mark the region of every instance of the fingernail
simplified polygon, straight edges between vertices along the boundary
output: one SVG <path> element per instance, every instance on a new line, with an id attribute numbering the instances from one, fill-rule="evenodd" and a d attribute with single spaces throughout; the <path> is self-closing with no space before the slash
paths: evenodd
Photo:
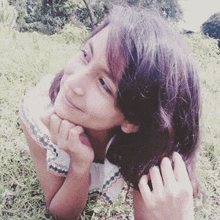
<path id="1" fill-rule="evenodd" d="M 174 154 L 173 155 L 175 160 L 182 159 L 182 158 L 178 152 L 174 152 Z"/>
<path id="2" fill-rule="evenodd" d="M 143 182 L 148 183 L 149 179 L 150 178 L 146 175 L 144 175 L 140 178 L 140 182 L 145 183 Z"/>

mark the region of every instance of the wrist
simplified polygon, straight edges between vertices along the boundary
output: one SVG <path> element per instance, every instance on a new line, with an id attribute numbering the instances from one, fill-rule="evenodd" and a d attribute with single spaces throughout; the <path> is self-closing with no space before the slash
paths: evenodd
<path id="1" fill-rule="evenodd" d="M 71 162 L 75 167 L 85 169 L 89 168 L 89 170 L 94 159 L 94 156 L 90 155 L 92 156 L 87 155 L 86 157 L 84 156 L 85 157 L 81 157 L 77 155 L 77 157 L 75 154 L 71 154 L 71 153 L 69 154 L 71 158 Z"/>
<path id="2" fill-rule="evenodd" d="M 90 173 L 91 166 L 92 162 L 88 162 L 84 161 L 82 162 L 74 160 L 76 161 L 74 161 L 71 157 L 71 164 L 72 170 L 76 173 L 82 174 L 85 173 Z"/>

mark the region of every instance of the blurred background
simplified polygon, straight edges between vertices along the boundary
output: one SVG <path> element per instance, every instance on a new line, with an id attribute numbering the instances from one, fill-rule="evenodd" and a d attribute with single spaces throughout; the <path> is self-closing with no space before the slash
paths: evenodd
<path id="1" fill-rule="evenodd" d="M 179 2 L 181 7 L 183 11 L 183 20 L 180 21 L 178 25 L 180 29 L 182 28 L 188 30 L 196 31 L 200 31 L 200 28 L 203 23 L 212 15 L 218 12 L 220 12 L 220 1 L 216 0 L 201 0 L 203 1 L 197 0 L 180 0 Z"/>

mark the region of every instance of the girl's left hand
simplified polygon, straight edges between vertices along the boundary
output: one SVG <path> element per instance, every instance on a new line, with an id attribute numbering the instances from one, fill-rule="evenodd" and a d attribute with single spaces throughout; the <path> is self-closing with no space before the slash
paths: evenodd
<path id="1" fill-rule="evenodd" d="M 161 163 L 160 170 L 156 166 L 150 169 L 149 174 L 142 176 L 139 183 L 139 187 L 145 206 L 145 208 L 151 212 L 153 219 L 160 220 L 190 220 L 194 219 L 193 200 L 193 191 L 192 187 L 186 168 L 185 164 L 180 155 L 176 151 L 173 155 L 174 163 L 174 171 L 172 167 L 171 162 L 167 157 L 163 158 Z M 150 179 L 152 183 L 153 190 L 151 191 L 148 185 Z"/>

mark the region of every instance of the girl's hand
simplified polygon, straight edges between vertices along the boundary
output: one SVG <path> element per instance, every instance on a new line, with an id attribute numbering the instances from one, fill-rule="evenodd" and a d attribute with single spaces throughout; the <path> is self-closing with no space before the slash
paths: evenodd
<path id="1" fill-rule="evenodd" d="M 173 155 L 174 163 L 174 171 L 172 168 L 171 161 L 167 158 L 163 158 L 161 164 L 160 170 L 156 166 L 150 169 L 149 174 L 142 176 L 140 180 L 139 185 L 140 192 L 144 201 L 146 209 L 152 214 L 154 220 L 190 220 L 194 219 L 193 202 L 193 192 L 191 183 L 184 163 L 181 156 L 175 151 Z M 151 191 L 148 185 L 148 181 L 151 179 L 153 190 Z"/>
<path id="2" fill-rule="evenodd" d="M 61 119 L 55 112 L 53 108 L 45 116 L 41 117 L 42 121 L 49 130 L 50 132 L 50 137 L 52 142 L 57 145 L 57 147 L 66 152 L 72 157 L 73 164 L 81 166 L 87 165 L 89 164 L 90 165 L 94 159 L 94 152 L 92 148 L 88 138 L 84 132 L 84 129 L 80 126 L 74 124 L 66 120 Z"/>

